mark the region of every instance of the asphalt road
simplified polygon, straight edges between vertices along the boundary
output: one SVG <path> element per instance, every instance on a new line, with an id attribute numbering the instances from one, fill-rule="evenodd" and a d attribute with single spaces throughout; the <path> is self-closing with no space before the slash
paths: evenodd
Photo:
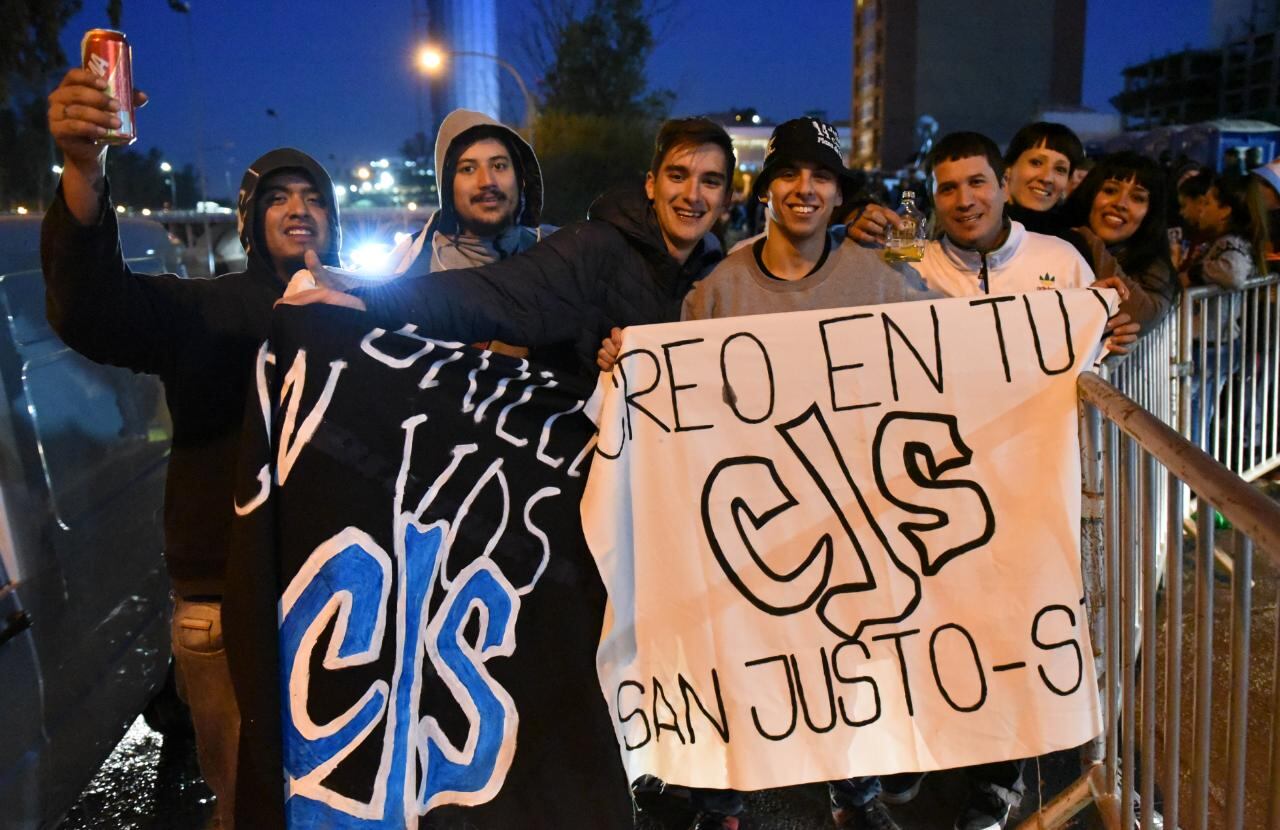
<path id="1" fill-rule="evenodd" d="M 139 716 L 82 795 L 80 800 L 59 826 L 59 830 L 93 830 L 100 827 L 118 830 L 200 830 L 206 827 L 213 810 L 213 796 L 200 777 L 193 741 L 188 738 L 167 738 L 152 730 Z"/>

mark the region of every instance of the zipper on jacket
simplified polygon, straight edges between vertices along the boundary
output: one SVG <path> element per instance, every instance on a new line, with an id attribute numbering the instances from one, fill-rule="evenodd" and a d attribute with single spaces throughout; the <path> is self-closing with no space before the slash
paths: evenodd
<path id="1" fill-rule="evenodd" d="M 986 252 L 980 251 L 981 267 L 979 277 L 979 284 L 981 289 L 984 294 L 989 294 L 989 272 Z"/>

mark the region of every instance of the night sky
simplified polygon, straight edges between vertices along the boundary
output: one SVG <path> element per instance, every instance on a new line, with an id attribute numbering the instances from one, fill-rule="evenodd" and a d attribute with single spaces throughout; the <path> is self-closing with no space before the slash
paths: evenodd
<path id="1" fill-rule="evenodd" d="M 211 195 L 230 191 L 248 162 L 270 147 L 292 143 L 332 166 L 393 154 L 417 128 L 411 1 L 381 2 L 260 0 L 251 4 L 191 0 L 191 15 L 173 13 L 163 0 L 125 0 L 122 26 L 133 44 L 136 82 L 153 100 L 139 116 L 139 149 L 159 146 L 175 164 L 196 163 L 199 148 L 203 148 Z M 675 115 L 753 106 L 768 118 L 784 119 L 812 109 L 825 110 L 834 121 L 849 118 L 852 3 L 847 0 L 799 0 L 786 6 L 797 14 L 785 15 L 778 3 L 761 0 L 684 0 L 657 28 L 659 44 L 648 63 L 650 85 L 676 92 Z M 1210 0 L 1131 0 L 1127 2 L 1092 2 L 1087 24 L 1084 104 L 1110 111 L 1107 99 L 1121 87 L 1120 71 L 1125 65 L 1207 40 Z M 534 84 L 538 75 L 524 59 L 518 1 L 498 0 L 504 13 L 498 50 Z M 84 0 L 85 10 L 67 27 L 62 44 L 71 61 L 78 60 L 80 37 L 87 28 L 106 25 L 106 0 Z M 1004 26 L 1010 37 L 1018 37 L 1016 26 Z"/>

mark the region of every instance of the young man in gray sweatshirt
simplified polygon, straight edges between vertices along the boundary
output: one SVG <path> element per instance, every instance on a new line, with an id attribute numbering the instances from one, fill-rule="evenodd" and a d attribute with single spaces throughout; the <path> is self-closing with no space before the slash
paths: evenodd
<path id="1" fill-rule="evenodd" d="M 804 118 L 784 122 L 774 130 L 764 164 L 754 187 L 754 195 L 766 205 L 766 236 L 732 253 L 684 299 L 682 318 L 686 320 L 878 304 L 936 297 L 909 265 L 888 266 L 878 253 L 861 247 L 840 233 L 835 239 L 827 230 L 835 209 L 853 198 L 857 185 L 854 175 L 844 167 L 835 128 L 816 119 Z"/>
<path id="2" fill-rule="evenodd" d="M 862 247 L 840 232 L 832 235 L 828 229 L 835 209 L 852 198 L 858 186 L 854 175 L 845 168 L 835 127 L 815 119 L 803 118 L 784 122 L 774 130 L 753 194 L 766 205 L 766 236 L 731 253 L 684 298 L 681 320 L 691 320 L 857 306 L 936 298 L 909 264 L 887 265 L 879 253 Z M 837 827 L 861 830 L 899 830 L 879 799 L 880 779 L 873 776 L 830 782 L 832 818 Z M 742 795 L 736 791 L 694 789 L 691 802 L 699 812 L 692 829 L 738 830 L 744 807 Z M 620 330 L 614 329 L 612 338 L 604 340 L 596 363 L 605 371 L 611 370 L 620 346 Z"/>

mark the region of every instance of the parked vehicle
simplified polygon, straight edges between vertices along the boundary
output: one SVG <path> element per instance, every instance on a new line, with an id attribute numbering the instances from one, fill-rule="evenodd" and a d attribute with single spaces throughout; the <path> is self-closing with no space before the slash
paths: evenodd
<path id="1" fill-rule="evenodd" d="M 0 217 L 0 378 L 6 398 L 0 406 L 0 829 L 53 827 L 73 804 L 131 723 L 164 684 L 169 660 L 169 587 L 163 563 L 162 496 L 171 432 L 161 386 L 155 378 L 90 362 L 64 346 L 47 324 L 39 259 L 39 217 Z M 162 226 L 148 220 L 121 217 L 121 239 L 128 263 L 138 272 L 181 271 L 180 249 Z"/>

